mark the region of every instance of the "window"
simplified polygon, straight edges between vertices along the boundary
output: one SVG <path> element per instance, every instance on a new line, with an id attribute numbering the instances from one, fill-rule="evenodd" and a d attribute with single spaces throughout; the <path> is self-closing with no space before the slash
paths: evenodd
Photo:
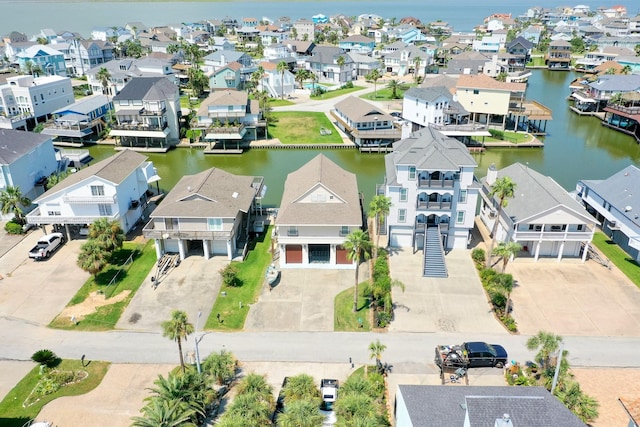
<path id="1" fill-rule="evenodd" d="M 340 232 L 340 236 L 347 236 L 349 233 L 349 226 L 341 226 Z"/>
<path id="2" fill-rule="evenodd" d="M 297 226 L 289 226 L 287 233 L 288 236 L 298 236 L 298 231 Z"/>
<path id="3" fill-rule="evenodd" d="M 460 203 L 466 203 L 467 201 L 467 190 L 460 190 L 458 201 Z"/>
<path id="4" fill-rule="evenodd" d="M 93 185 L 89 188 L 91 188 L 91 192 L 92 196 L 104 196 L 104 186 L 93 186 Z"/>
<path id="5" fill-rule="evenodd" d="M 59 211 L 48 211 L 48 215 L 51 216 L 60 216 L 61 214 L 61 212 Z"/>
<path id="6" fill-rule="evenodd" d="M 398 212 L 398 222 L 400 223 L 404 223 L 406 222 L 406 218 L 407 210 L 405 209 L 399 209 Z"/>
<path id="7" fill-rule="evenodd" d="M 221 218 L 208 218 L 208 230 L 211 231 L 221 231 L 223 228 L 223 222 Z"/>
<path id="8" fill-rule="evenodd" d="M 583 231 L 584 227 L 584 225 L 583 224 L 579 224 L 578 226 L 577 224 L 577 231 Z"/>
<path id="9" fill-rule="evenodd" d="M 112 208 L 110 204 L 98 204 L 99 211 L 99 215 L 102 216 L 111 216 L 112 214 Z"/>
<path id="10" fill-rule="evenodd" d="M 458 211 L 457 214 L 456 223 L 459 224 L 464 223 L 465 217 L 465 212 L 463 211 Z"/>
<path id="11" fill-rule="evenodd" d="M 400 194 L 399 198 L 401 202 L 406 202 L 408 198 L 407 188 L 401 188 L 400 190 Z"/>
<path id="12" fill-rule="evenodd" d="M 473 92 L 474 96 L 475 95 L 479 94 L 479 90 L 478 89 L 474 89 Z"/>
<path id="13" fill-rule="evenodd" d="M 410 166 L 409 169 L 409 180 L 415 180 L 416 178 L 416 169 L 414 166 Z"/>

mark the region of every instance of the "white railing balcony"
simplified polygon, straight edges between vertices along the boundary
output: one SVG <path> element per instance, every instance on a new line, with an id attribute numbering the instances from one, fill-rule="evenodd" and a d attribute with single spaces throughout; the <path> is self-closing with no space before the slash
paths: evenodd
<path id="1" fill-rule="evenodd" d="M 100 196 L 86 195 L 64 195 L 62 198 L 63 201 L 70 204 L 111 204 L 116 203 L 117 199 L 117 194 L 111 195 L 104 195 Z"/>
<path id="2" fill-rule="evenodd" d="M 592 239 L 592 233 L 589 229 L 588 231 L 523 231 L 516 231 L 513 236 L 513 240 L 522 242 L 523 241 L 587 241 Z"/>

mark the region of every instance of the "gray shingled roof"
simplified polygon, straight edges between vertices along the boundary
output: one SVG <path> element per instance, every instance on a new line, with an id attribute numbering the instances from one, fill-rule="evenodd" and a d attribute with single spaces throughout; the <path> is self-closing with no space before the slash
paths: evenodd
<path id="1" fill-rule="evenodd" d="M 638 218 L 640 214 L 640 169 L 634 165 L 630 165 L 606 179 L 602 180 L 582 180 L 583 183 L 609 203 L 616 209 L 623 214 L 632 222 L 640 225 Z M 638 191 L 637 195 L 634 191 Z M 632 209 L 625 209 L 628 207 Z"/>
<path id="2" fill-rule="evenodd" d="M 386 113 L 381 109 L 374 105 L 360 98 L 353 96 L 348 96 L 348 97 L 334 105 L 334 108 L 346 116 L 351 120 L 355 122 L 361 122 L 372 121 L 376 116 L 379 121 L 394 121 L 393 117 Z"/>
<path id="3" fill-rule="evenodd" d="M 42 199 L 64 190 L 92 176 L 96 176 L 117 185 L 137 169 L 141 164 L 147 160 L 146 156 L 132 150 L 125 149 L 110 157 L 94 164 L 79 170 L 75 173 L 71 174 L 56 185 L 37 198 L 36 202 Z"/>
<path id="4" fill-rule="evenodd" d="M 276 224 L 281 226 L 296 225 L 331 225 L 362 226 L 362 219 L 356 175 L 346 171 L 322 154 L 321 153 L 300 168 L 287 176 L 279 211 L 276 220 Z M 341 203 L 308 203 L 297 202 L 301 198 L 319 186 L 323 186 Z"/>
<path id="5" fill-rule="evenodd" d="M 134 77 L 113 99 L 113 101 L 126 100 L 162 101 L 169 99 L 173 99 L 179 88 L 165 77 Z"/>
<path id="6" fill-rule="evenodd" d="M 95 95 L 89 96 L 79 99 L 72 104 L 61 108 L 57 110 L 53 111 L 53 114 L 59 114 L 66 111 L 80 114 L 87 115 L 91 112 L 109 103 L 107 95 L 97 94 Z"/>
<path id="7" fill-rule="evenodd" d="M 513 427 L 547 427 L 551 426 L 574 427 L 585 427 L 585 425 L 558 400 L 542 387 L 476 386 L 454 386 L 399 385 L 398 387 L 406 406 L 413 426 L 418 427 L 436 426 L 441 427 L 461 427 L 465 424 L 466 407 L 469 413 L 470 427 L 494 426 L 497 419 L 502 418 L 504 414 L 509 414 Z"/>
<path id="8" fill-rule="evenodd" d="M 612 75 L 605 74 L 598 77 L 598 79 L 594 82 L 589 84 L 589 86 L 597 90 L 604 91 L 608 91 L 627 92 L 640 90 L 640 75 L 635 75 L 631 74 L 627 75 Z"/>
<path id="9" fill-rule="evenodd" d="M 516 185 L 514 198 L 508 200 L 508 204 L 503 210 L 517 223 L 525 220 L 537 214 L 562 206 L 582 216 L 588 221 L 595 223 L 595 219 L 588 214 L 583 206 L 570 196 L 568 192 L 549 176 L 545 176 L 527 166 L 520 163 L 515 163 L 498 171 L 498 178 L 508 176 Z M 486 177 L 481 181 L 486 185 Z"/>
<path id="10" fill-rule="evenodd" d="M 393 144 L 394 152 L 385 155 L 386 180 L 389 185 L 397 184 L 396 173 L 396 165 L 410 165 L 415 166 L 417 170 L 438 171 L 458 171 L 461 166 L 477 167 L 476 163 L 465 145 L 456 139 L 448 137 L 430 127 L 427 127 L 412 134 L 407 138 L 398 141 Z"/>
<path id="11" fill-rule="evenodd" d="M 244 91 L 226 90 L 212 92 L 201 104 L 197 113 L 198 116 L 208 116 L 208 106 L 231 106 L 240 105 L 247 106 L 248 102 L 248 93 Z"/>
<path id="12" fill-rule="evenodd" d="M 51 140 L 51 136 L 31 132 L 6 129 L 0 128 L 0 164 L 7 165 L 11 164 L 26 154 L 32 151 L 37 147 L 49 140 Z"/>
<path id="13" fill-rule="evenodd" d="M 435 86 L 433 87 L 414 87 L 405 92 L 405 96 L 409 96 L 414 97 L 423 101 L 434 102 L 441 97 L 444 97 L 448 99 L 450 108 L 457 111 L 459 115 L 469 115 L 467 111 L 458 101 L 454 100 L 454 97 L 450 91 L 445 86 Z"/>
<path id="14" fill-rule="evenodd" d="M 309 60 L 310 63 L 333 64 L 336 59 L 341 56 L 345 59 L 345 63 L 350 63 L 353 61 L 351 59 L 344 50 L 338 47 L 330 46 L 315 46 L 312 52 L 311 58 Z"/>
<path id="15" fill-rule="evenodd" d="M 165 197 L 162 202 L 152 213 L 151 218 L 235 218 L 239 211 L 248 212 L 255 197 L 257 189 L 251 186 L 255 177 L 235 175 L 218 168 L 211 168 L 194 175 L 185 175 Z"/>

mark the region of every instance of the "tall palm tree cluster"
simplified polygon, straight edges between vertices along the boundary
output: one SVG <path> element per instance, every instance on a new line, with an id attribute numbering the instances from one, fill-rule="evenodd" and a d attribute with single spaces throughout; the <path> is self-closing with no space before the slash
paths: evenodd
<path id="1" fill-rule="evenodd" d="M 155 387 L 148 389 L 152 393 L 145 400 L 146 404 L 141 411 L 143 415 L 132 419 L 134 427 L 182 427 L 201 426 L 211 410 L 218 405 L 219 394 L 211 384 L 228 384 L 234 377 L 237 363 L 232 354 L 224 351 L 213 353 L 203 362 L 203 370 L 201 374 L 191 367 L 183 371 L 171 372 L 166 378 L 161 376 L 154 382 Z"/>
<path id="2" fill-rule="evenodd" d="M 13 213 L 15 222 L 21 225 L 25 225 L 24 210 L 27 207 L 32 203 L 30 199 L 23 195 L 19 187 L 15 186 L 7 186 L 4 190 L 0 192 L 0 212 L 3 214 Z"/>
<path id="3" fill-rule="evenodd" d="M 324 417 L 319 410 L 322 400 L 319 388 L 315 385 L 315 381 L 312 376 L 305 374 L 289 377 L 280 394 L 284 397 L 283 406 L 285 410 L 277 415 L 276 426 L 287 427 L 320 427 L 323 425 Z"/>
<path id="4" fill-rule="evenodd" d="M 568 352 L 562 348 L 563 338 L 550 332 L 541 331 L 536 335 L 529 338 L 526 344 L 529 350 L 538 350 L 535 359 L 538 370 L 530 385 L 539 385 L 543 386 L 553 393 L 561 402 L 579 418 L 587 424 L 593 422 L 599 415 L 599 403 L 592 397 L 584 393 L 570 371 L 570 365 L 567 359 Z M 561 357 L 555 388 L 553 386 L 557 365 Z"/>
<path id="5" fill-rule="evenodd" d="M 117 220 L 110 220 L 104 216 L 94 221 L 89 227 L 89 236 L 87 241 L 81 246 L 77 261 L 77 265 L 84 270 L 96 277 L 109 263 L 114 252 L 121 248 L 125 239 L 125 236 L 120 224 Z"/>
<path id="6" fill-rule="evenodd" d="M 367 378 L 359 375 L 353 375 L 346 380 L 339 389 L 340 394 L 335 404 L 335 411 L 337 419 L 337 425 L 342 426 L 351 426 L 378 427 L 389 426 L 390 424 L 387 418 L 384 396 L 385 385 L 383 376 L 378 373 L 370 373 Z"/>
<path id="7" fill-rule="evenodd" d="M 242 378 L 236 387 L 237 394 L 232 403 L 226 408 L 224 414 L 217 420 L 216 427 L 240 427 L 251 426 L 260 427 L 272 425 L 272 417 L 275 406 L 272 392 L 272 388 L 267 382 L 264 376 L 259 374 L 251 373 Z"/>

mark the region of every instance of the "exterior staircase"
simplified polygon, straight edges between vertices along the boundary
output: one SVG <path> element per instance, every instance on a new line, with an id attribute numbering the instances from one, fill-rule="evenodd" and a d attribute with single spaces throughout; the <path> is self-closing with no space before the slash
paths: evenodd
<path id="1" fill-rule="evenodd" d="M 423 276 L 426 277 L 447 278 L 448 274 L 446 266 L 442 241 L 439 228 L 436 226 L 434 227 L 428 227 L 425 234 L 425 239 L 423 247 L 423 252 L 424 256 L 423 263 Z"/>

